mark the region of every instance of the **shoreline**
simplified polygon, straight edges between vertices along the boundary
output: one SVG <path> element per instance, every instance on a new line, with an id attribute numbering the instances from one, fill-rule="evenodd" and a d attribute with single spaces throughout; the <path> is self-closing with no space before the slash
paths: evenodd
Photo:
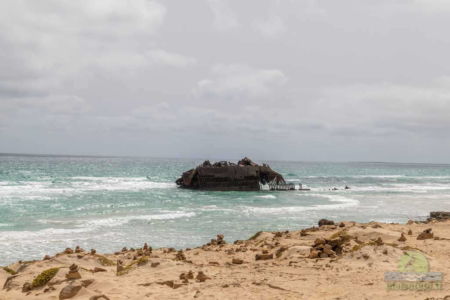
<path id="1" fill-rule="evenodd" d="M 220 234 L 209 243 L 192 249 L 176 250 L 172 248 L 153 249 L 146 244 L 140 249 L 126 248 L 110 254 L 99 254 L 94 250 L 77 248 L 73 249 L 68 248 L 53 256 L 45 256 L 43 260 L 26 262 L 20 261 L 0 269 L 0 299 L 112 299 L 178 299 L 182 298 L 215 299 L 365 299 L 423 299 L 437 297 L 443 298 L 450 294 L 450 282 L 446 276 L 450 271 L 450 215 L 433 213 L 427 221 L 409 221 L 405 224 L 390 224 L 378 222 L 362 223 L 347 221 L 337 223 L 327 220 L 319 220 L 319 226 L 298 230 L 278 232 L 259 232 L 247 240 L 229 241 Z M 399 260 L 409 251 L 424 253 L 431 272 L 443 272 L 442 290 L 388 290 L 383 274 L 398 270 Z"/>

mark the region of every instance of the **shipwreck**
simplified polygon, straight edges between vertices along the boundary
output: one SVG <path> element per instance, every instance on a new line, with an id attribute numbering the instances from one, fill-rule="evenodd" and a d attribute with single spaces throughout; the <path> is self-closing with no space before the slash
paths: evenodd
<path id="1" fill-rule="evenodd" d="M 231 162 L 223 161 L 212 163 L 207 160 L 195 168 L 184 172 L 180 178 L 176 180 L 176 184 L 182 188 L 219 191 L 256 191 L 264 189 L 271 190 L 295 190 L 296 186 L 291 183 L 287 183 L 281 174 L 271 169 L 269 165 L 265 164 L 259 165 L 255 163 L 250 159 L 246 157 L 236 164 Z"/>

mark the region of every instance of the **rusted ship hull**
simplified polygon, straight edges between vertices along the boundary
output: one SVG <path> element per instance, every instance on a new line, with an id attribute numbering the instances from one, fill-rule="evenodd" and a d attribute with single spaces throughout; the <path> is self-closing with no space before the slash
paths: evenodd
<path id="1" fill-rule="evenodd" d="M 278 184 L 285 184 L 285 180 L 283 179 L 282 175 L 274 171 L 267 165 L 260 165 L 253 163 L 249 158 L 245 158 L 236 164 L 225 162 L 211 164 L 206 160 L 202 165 L 183 173 L 182 177 L 176 181 L 177 185 L 183 188 L 219 191 L 259 191 L 261 184 L 273 183 Z"/>

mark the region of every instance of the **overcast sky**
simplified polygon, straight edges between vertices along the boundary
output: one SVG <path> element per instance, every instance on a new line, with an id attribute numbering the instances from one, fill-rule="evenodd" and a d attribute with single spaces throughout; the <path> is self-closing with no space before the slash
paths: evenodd
<path id="1" fill-rule="evenodd" d="M 210 0 L 183 1 L 175 0 L 1 0 L 0 5 L 0 152 L 71 154 L 134 155 L 163 157 L 238 158 L 245 155 L 256 159 L 342 161 L 450 162 L 450 0 L 281 0 L 277 1 L 259 0 L 244 1 Z"/>

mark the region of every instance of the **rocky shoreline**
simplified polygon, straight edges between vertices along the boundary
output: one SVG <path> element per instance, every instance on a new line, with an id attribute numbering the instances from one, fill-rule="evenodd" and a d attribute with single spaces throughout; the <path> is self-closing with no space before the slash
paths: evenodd
<path id="1" fill-rule="evenodd" d="M 220 234 L 205 245 L 191 249 L 178 250 L 171 248 L 154 249 L 146 244 L 139 248 L 124 248 L 112 254 L 99 254 L 93 249 L 69 248 L 53 256 L 46 255 L 43 260 L 26 262 L 22 261 L 0 268 L 0 299 L 123 299 L 244 299 L 445 299 L 450 299 L 450 282 L 446 277 L 450 271 L 450 212 L 432 212 L 429 219 L 423 222 L 410 220 L 405 224 L 387 224 L 378 222 L 360 223 L 346 221 L 338 222 L 323 219 L 314 227 L 294 231 L 272 232 L 259 232 L 247 240 L 229 242 Z M 388 290 L 383 273 L 397 270 L 400 257 L 409 251 L 417 251 L 424 254 L 432 271 L 445 273 L 441 290 Z"/>

